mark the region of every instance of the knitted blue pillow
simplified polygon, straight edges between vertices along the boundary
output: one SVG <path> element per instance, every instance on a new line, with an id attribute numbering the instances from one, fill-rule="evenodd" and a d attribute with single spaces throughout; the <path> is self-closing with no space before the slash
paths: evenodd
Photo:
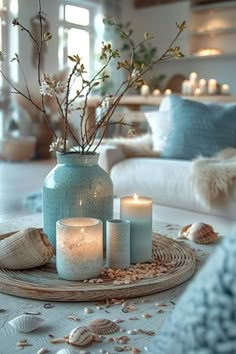
<path id="1" fill-rule="evenodd" d="M 171 112 L 170 110 L 171 128 L 164 149 L 161 154 L 161 156 L 166 158 L 187 159 L 192 159 L 200 155 L 207 156 L 211 156 L 223 149 L 229 147 L 236 147 L 236 104 L 226 104 L 222 105 L 218 104 L 206 104 L 186 99 L 173 95 L 171 98 Z"/>
<path id="2" fill-rule="evenodd" d="M 236 241 L 235 231 L 231 236 L 227 236 L 192 282 L 182 296 L 173 312 L 167 319 L 159 332 L 155 337 L 149 347 L 148 354 L 236 354 Z"/>

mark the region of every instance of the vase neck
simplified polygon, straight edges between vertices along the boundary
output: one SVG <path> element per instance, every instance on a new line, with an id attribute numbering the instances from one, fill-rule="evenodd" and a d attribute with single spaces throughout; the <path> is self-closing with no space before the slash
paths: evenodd
<path id="1" fill-rule="evenodd" d="M 73 165 L 77 165 L 90 166 L 97 165 L 98 163 L 99 154 L 83 154 L 85 155 L 78 153 L 69 153 L 65 154 L 57 153 L 56 155 L 58 164 Z"/>

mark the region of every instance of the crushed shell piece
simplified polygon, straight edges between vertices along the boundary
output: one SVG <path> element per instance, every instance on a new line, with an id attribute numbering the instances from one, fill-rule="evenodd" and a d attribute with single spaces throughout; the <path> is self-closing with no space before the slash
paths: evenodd
<path id="1" fill-rule="evenodd" d="M 89 314 L 90 314 L 94 312 L 91 308 L 85 307 L 84 309 L 84 313 Z"/>
<path id="2" fill-rule="evenodd" d="M 49 352 L 50 351 L 46 348 L 40 348 L 37 352 L 37 354 L 45 354 Z"/>
<path id="3" fill-rule="evenodd" d="M 94 337 L 92 333 L 88 327 L 82 326 L 81 327 L 77 327 L 72 330 L 69 334 L 68 341 L 68 343 L 72 345 L 84 347 L 85 346 L 89 346 L 93 341 Z"/>
<path id="4" fill-rule="evenodd" d="M 178 234 L 178 238 L 182 239 L 183 238 L 188 239 L 193 242 L 200 244 L 208 244 L 216 242 L 218 238 L 218 234 L 214 232 L 214 230 L 212 226 L 211 225 L 199 222 L 195 222 L 197 223 L 190 224 L 185 226 L 180 229 Z"/>
<path id="5" fill-rule="evenodd" d="M 92 332 L 96 334 L 103 335 L 112 333 L 116 332 L 119 328 L 119 326 L 114 322 L 110 320 L 106 319 L 94 319 L 88 326 L 88 327 Z"/>

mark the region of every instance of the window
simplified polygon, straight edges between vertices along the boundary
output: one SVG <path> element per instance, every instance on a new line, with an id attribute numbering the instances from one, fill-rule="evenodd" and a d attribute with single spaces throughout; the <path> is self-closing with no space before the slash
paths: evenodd
<path id="1" fill-rule="evenodd" d="M 18 0 L 0 0 L 0 49 L 7 57 L 11 56 L 9 45 L 10 41 L 14 42 L 13 41 L 17 39 L 12 37 L 8 28 L 12 25 L 10 19 L 17 16 L 18 6 Z M 6 83 L 0 74 L 0 138 L 3 138 L 6 123 L 6 119 L 4 122 L 4 117 L 8 117 L 10 109 L 10 96 L 8 87 Z M 0 63 L 1 67 L 5 73 L 9 76 L 14 77 L 15 73 L 9 73 L 9 67 L 8 58 L 4 62 Z"/>
<path id="2" fill-rule="evenodd" d="M 98 46 L 97 42 L 101 43 L 103 34 L 102 13 L 101 6 L 94 2 L 85 0 L 78 1 L 66 0 L 61 3 L 59 19 L 60 20 L 59 35 L 59 68 L 62 69 L 66 66 L 72 66 L 71 60 L 68 60 L 68 55 L 79 54 L 88 74 L 88 77 L 91 77 L 95 71 L 96 61 L 98 51 L 96 49 Z"/>

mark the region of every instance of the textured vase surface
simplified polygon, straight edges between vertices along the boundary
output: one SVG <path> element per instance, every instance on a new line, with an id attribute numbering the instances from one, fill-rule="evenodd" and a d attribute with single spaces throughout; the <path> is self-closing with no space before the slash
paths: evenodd
<path id="1" fill-rule="evenodd" d="M 53 170 L 49 173 L 45 179 L 43 187 L 43 230 L 47 235 L 53 247 L 55 253 L 56 247 L 56 222 L 61 219 L 75 217 L 89 217 L 103 220 L 104 236 L 104 244 L 105 242 L 105 222 L 113 217 L 113 185 L 110 177 L 98 164 L 98 154 L 94 154 L 82 155 L 78 153 L 71 153 L 63 154 L 57 153 L 57 164 Z"/>

